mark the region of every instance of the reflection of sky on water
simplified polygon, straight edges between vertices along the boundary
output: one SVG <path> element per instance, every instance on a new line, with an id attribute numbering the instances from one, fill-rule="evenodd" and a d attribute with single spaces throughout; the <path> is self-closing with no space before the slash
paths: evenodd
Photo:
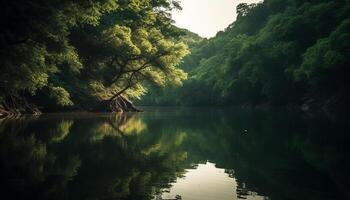
<path id="1" fill-rule="evenodd" d="M 237 187 L 236 179 L 230 177 L 223 169 L 216 168 L 215 164 L 207 162 L 206 164 L 199 164 L 196 169 L 189 169 L 186 173 L 183 178 L 179 178 L 176 183 L 174 183 L 169 193 L 164 193 L 163 196 L 164 199 L 172 199 L 177 195 L 181 195 L 183 200 L 231 200 L 238 199 L 236 191 Z M 249 200 L 263 200 L 265 197 L 259 196 L 253 192 L 249 192 L 248 191 L 249 195 L 244 197 Z"/>

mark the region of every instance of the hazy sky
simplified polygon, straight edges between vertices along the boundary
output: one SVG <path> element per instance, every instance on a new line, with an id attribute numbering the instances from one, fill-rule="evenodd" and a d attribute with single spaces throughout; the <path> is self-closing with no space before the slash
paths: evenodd
<path id="1" fill-rule="evenodd" d="M 260 0 L 180 0 L 182 5 L 183 9 L 182 11 L 173 11 L 173 18 L 175 21 L 177 26 L 187 29 L 198 34 L 203 37 L 211 37 L 215 36 L 218 31 L 223 30 L 236 19 L 236 6 L 240 3 L 254 3 L 262 1 Z"/>

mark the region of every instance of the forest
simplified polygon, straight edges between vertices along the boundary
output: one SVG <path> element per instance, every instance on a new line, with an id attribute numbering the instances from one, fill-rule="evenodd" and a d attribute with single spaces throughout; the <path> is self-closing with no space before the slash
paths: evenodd
<path id="1" fill-rule="evenodd" d="M 188 77 L 182 88 L 166 87 L 162 89 L 155 87 L 151 91 L 140 103 L 149 105 L 222 106 L 262 107 L 281 106 L 295 107 L 307 110 L 321 110 L 332 113 L 338 112 L 346 107 L 349 100 L 348 77 L 349 72 L 350 42 L 350 1 L 310 0 L 306 1 L 294 0 L 267 0 L 257 4 L 240 4 L 237 8 L 238 18 L 231 25 L 211 39 L 197 39 L 190 46 L 191 54 L 185 57 L 180 67 L 188 73 Z"/>
<path id="2" fill-rule="evenodd" d="M 349 95 L 348 86 L 350 47 L 350 0 L 266 0 L 256 4 L 239 4 L 236 9 L 238 14 L 236 21 L 212 38 L 207 39 L 175 26 L 170 12 L 175 9 L 182 10 L 179 1 L 159 0 L 28 0 L 6 0 L 0 2 L 1 27 L 0 39 L 0 115 L 40 114 L 42 112 L 81 111 L 127 112 L 140 111 L 136 105 L 179 106 L 215 106 L 270 107 L 281 106 L 301 109 L 306 111 L 313 110 L 335 113 L 342 112 L 348 108 Z"/>

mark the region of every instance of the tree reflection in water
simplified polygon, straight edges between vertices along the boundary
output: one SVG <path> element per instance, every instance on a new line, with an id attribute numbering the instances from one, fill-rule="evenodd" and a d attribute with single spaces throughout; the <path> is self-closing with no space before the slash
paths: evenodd
<path id="1" fill-rule="evenodd" d="M 60 115 L 49 115 L 34 119 L 28 118 L 2 120 L 0 126 L 1 193 L 7 199 L 152 199 L 164 192 L 171 190 L 176 181 L 184 177 L 189 169 L 196 169 L 199 164 L 205 164 L 208 160 L 237 182 L 236 188 L 232 188 L 237 198 L 248 199 L 258 196 L 267 199 L 350 199 L 348 178 L 350 165 L 345 153 L 348 149 L 349 137 L 346 130 L 346 121 L 337 120 L 337 124 L 323 117 L 310 118 L 285 111 L 246 111 L 239 110 L 225 111 L 204 109 L 206 110 L 164 111 L 117 115 L 90 115 L 83 117 Z"/>

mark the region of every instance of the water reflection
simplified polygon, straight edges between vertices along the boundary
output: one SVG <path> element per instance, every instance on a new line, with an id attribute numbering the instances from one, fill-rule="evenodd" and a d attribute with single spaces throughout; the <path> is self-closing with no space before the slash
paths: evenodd
<path id="1" fill-rule="evenodd" d="M 151 112 L 136 114 L 113 115 L 101 114 L 80 116 L 76 115 L 45 115 L 39 118 L 23 118 L 15 120 L 1 120 L 0 125 L 0 188 L 4 199 L 139 199 L 174 199 L 177 194 L 186 200 L 272 199 L 349 199 L 349 160 L 346 155 L 349 139 L 345 121 L 337 120 L 336 123 L 321 117 L 306 117 L 302 115 L 285 111 L 266 111 L 191 109 L 184 110 L 174 109 L 157 110 L 152 107 Z"/>
<path id="2" fill-rule="evenodd" d="M 195 169 L 191 169 L 187 171 L 184 177 L 178 179 L 176 183 L 174 183 L 170 191 L 166 191 L 161 195 L 163 199 L 170 199 L 174 197 L 178 194 L 181 194 L 182 198 L 188 200 L 216 199 L 225 200 L 241 199 L 260 200 L 264 200 L 269 198 L 258 195 L 256 192 L 249 191 L 244 185 L 237 183 L 236 179 L 229 173 L 224 169 L 220 169 L 216 167 L 214 163 L 208 162 L 204 164 L 199 164 Z"/>

